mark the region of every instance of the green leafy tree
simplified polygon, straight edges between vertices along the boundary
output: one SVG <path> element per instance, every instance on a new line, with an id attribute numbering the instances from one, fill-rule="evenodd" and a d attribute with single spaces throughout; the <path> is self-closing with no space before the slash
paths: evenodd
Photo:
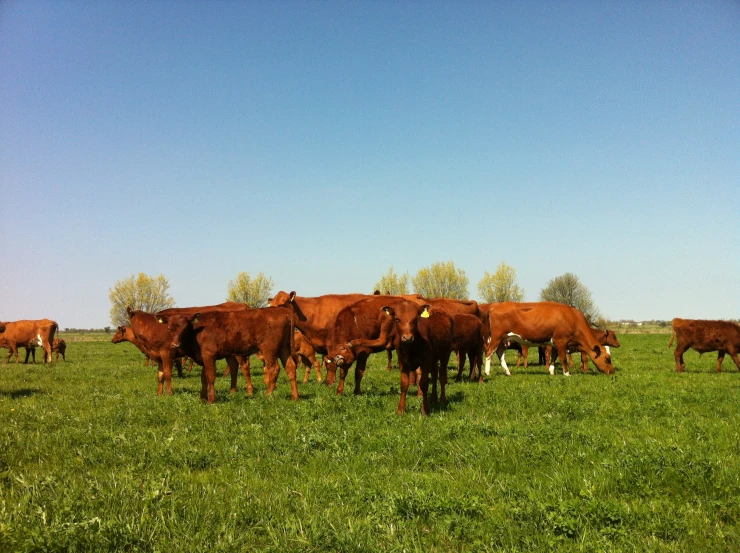
<path id="1" fill-rule="evenodd" d="M 456 268 L 453 261 L 439 262 L 433 264 L 429 267 L 420 269 L 412 281 L 414 292 L 422 295 L 427 298 L 437 298 L 468 299 L 468 285 L 469 281 L 464 270 Z"/>
<path id="2" fill-rule="evenodd" d="M 271 295 L 274 284 L 272 279 L 266 276 L 261 272 L 257 274 L 253 279 L 248 272 L 240 272 L 235 279 L 228 283 L 227 301 L 231 301 L 244 303 L 254 308 L 265 307 Z"/>
<path id="3" fill-rule="evenodd" d="M 409 276 L 407 272 L 400 276 L 394 272 L 392 265 L 388 270 L 375 285 L 373 291 L 379 290 L 381 294 L 390 294 L 394 295 L 409 294 Z"/>
<path id="4" fill-rule="evenodd" d="M 175 300 L 168 295 L 169 283 L 167 278 L 161 274 L 155 278 L 143 273 L 138 274 L 116 282 L 114 286 L 109 290 L 109 297 L 111 304 L 110 319 L 114 326 L 128 325 L 129 321 L 127 310 L 129 306 L 135 310 L 142 310 L 152 313 L 175 306 Z"/>
<path id="5" fill-rule="evenodd" d="M 501 262 L 495 273 L 491 274 L 485 271 L 482 279 L 478 284 L 478 288 L 480 295 L 486 303 L 511 301 L 516 302 L 521 302 L 524 297 L 524 291 L 518 284 L 516 278 L 516 270 L 512 267 L 508 266 L 505 262 Z"/>
<path id="6" fill-rule="evenodd" d="M 540 299 L 544 301 L 552 301 L 562 303 L 577 308 L 583 313 L 590 324 L 595 325 L 603 318 L 592 299 L 591 294 L 587 287 L 581 283 L 577 276 L 572 273 L 566 273 L 550 280 L 540 294 Z"/>

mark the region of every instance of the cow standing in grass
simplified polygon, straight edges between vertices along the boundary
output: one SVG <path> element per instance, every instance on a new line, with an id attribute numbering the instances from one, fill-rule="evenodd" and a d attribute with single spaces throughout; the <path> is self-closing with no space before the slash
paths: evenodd
<path id="1" fill-rule="evenodd" d="M 507 375 L 509 374 L 504 355 L 506 340 L 515 341 L 527 346 L 553 345 L 562 359 L 567 359 L 568 344 L 575 344 L 578 350 L 587 353 L 601 372 L 609 374 L 614 372 L 611 357 L 593 334 L 583 314 L 575 308 L 555 302 L 531 302 L 527 303 L 509 302 L 493 303 L 484 317 L 484 335 L 486 359 L 485 373 L 490 375 L 490 364 L 492 355 L 495 350 Z M 549 369 L 550 374 L 554 374 L 554 365 L 550 364 Z M 567 363 L 563 368 L 564 375 L 568 375 Z"/>
<path id="2" fill-rule="evenodd" d="M 675 338 L 677 342 L 674 354 L 677 372 L 685 372 L 685 366 L 683 355 L 690 348 L 700 353 L 714 351 L 718 352 L 716 372 L 721 372 L 721 366 L 725 357 L 728 353 L 740 371 L 740 360 L 737 355 L 740 350 L 740 325 L 731 321 L 709 320 L 697 320 L 674 318 L 672 322 L 672 335 L 668 347 L 671 347 Z"/>
<path id="3" fill-rule="evenodd" d="M 28 348 L 42 347 L 44 351 L 44 363 L 48 362 L 52 363 L 52 346 L 55 334 L 59 328 L 55 321 L 47 319 L 40 320 L 22 320 L 2 323 L 5 328 L 0 333 L 0 347 L 7 347 L 10 351 L 7 362 L 9 362 L 12 355 L 15 355 L 17 365 L 19 362 L 19 356 L 18 351 L 20 347 L 26 348 L 26 363 L 28 359 Z"/>

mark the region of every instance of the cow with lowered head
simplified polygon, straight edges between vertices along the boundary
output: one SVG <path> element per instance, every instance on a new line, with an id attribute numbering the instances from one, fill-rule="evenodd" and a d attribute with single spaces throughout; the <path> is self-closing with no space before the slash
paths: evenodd
<path id="1" fill-rule="evenodd" d="M 503 302 L 492 304 L 484 317 L 484 336 L 486 360 L 485 373 L 490 375 L 490 365 L 492 354 L 496 351 L 507 374 L 510 374 L 503 354 L 506 340 L 515 341 L 527 346 L 553 345 L 562 359 L 566 359 L 568 344 L 575 344 L 579 350 L 588 354 L 599 370 L 610 375 L 614 370 L 610 356 L 593 334 L 583 314 L 575 308 L 555 302 Z M 551 363 L 549 370 L 550 374 L 554 374 L 554 367 Z M 564 374 L 568 374 L 564 366 Z"/>

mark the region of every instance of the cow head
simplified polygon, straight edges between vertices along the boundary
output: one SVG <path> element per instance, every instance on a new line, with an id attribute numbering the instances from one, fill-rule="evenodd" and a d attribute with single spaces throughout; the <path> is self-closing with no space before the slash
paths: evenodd
<path id="1" fill-rule="evenodd" d="M 296 294 L 294 290 L 289 293 L 283 291 L 279 291 L 273 298 L 269 298 L 268 301 L 269 306 L 276 307 L 286 307 L 294 303 L 295 296 Z"/>
<path id="2" fill-rule="evenodd" d="M 112 338 L 111 342 L 116 344 L 124 341 L 128 341 L 126 334 L 128 327 L 122 325 L 118 327 L 116 332 Z"/>
<path id="3" fill-rule="evenodd" d="M 599 370 L 607 374 L 612 374 L 615 370 L 612 364 L 611 356 L 607 353 L 605 348 L 599 345 L 594 345 L 592 349 L 593 353 L 592 359 L 596 365 Z"/>
<path id="4" fill-rule="evenodd" d="M 166 325 L 167 331 L 172 341 L 172 349 L 178 349 L 181 345 L 184 336 L 186 332 L 192 330 L 192 325 L 197 322 L 200 313 L 196 313 L 192 315 L 175 314 L 167 316 L 157 315 L 157 323 Z"/>
<path id="5" fill-rule="evenodd" d="M 420 306 L 413 302 L 405 301 L 397 305 L 394 309 L 386 306 L 382 308 L 384 312 L 388 312 L 393 318 L 397 336 L 401 344 L 411 344 L 416 338 L 418 334 L 418 323 L 420 318 L 429 318 L 432 308 L 429 304 L 424 304 Z"/>
<path id="6" fill-rule="evenodd" d="M 351 342 L 337 345 L 328 350 L 327 357 L 327 368 L 333 363 L 338 367 L 350 366 L 354 362 L 356 358 L 354 350 L 354 347 Z"/>
<path id="7" fill-rule="evenodd" d="M 605 340 L 604 345 L 612 347 L 620 347 L 620 343 L 614 331 L 610 330 L 605 330 Z"/>

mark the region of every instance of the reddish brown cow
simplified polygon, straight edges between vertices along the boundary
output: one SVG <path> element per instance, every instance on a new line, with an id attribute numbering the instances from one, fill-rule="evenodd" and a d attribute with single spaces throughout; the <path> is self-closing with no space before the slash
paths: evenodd
<path id="1" fill-rule="evenodd" d="M 2 340 L 2 347 L 7 347 L 10 351 L 7 362 L 9 362 L 11 355 L 15 355 L 17 364 L 19 363 L 18 348 L 20 347 L 31 348 L 39 346 L 44 349 L 44 363 L 48 362 L 52 362 L 52 346 L 58 326 L 56 322 L 48 319 L 40 320 L 23 320 L 3 323 L 5 330 L 0 332 L 0 337 Z M 28 348 L 27 352 L 26 363 L 28 358 Z"/>
<path id="2" fill-rule="evenodd" d="M 304 384 L 308 382 L 311 368 L 315 370 L 317 376 L 317 380 L 320 384 L 323 379 L 320 367 L 320 364 L 316 357 L 316 351 L 300 330 L 297 328 L 295 329 L 294 340 L 295 348 L 298 359 L 305 367 Z"/>
<path id="3" fill-rule="evenodd" d="M 381 326 L 388 317 L 380 310 L 387 305 L 393 306 L 409 301 L 400 296 L 382 296 L 375 295 L 364 297 L 341 310 L 337 315 L 330 335 L 325 341 L 327 352 L 325 356 L 327 367 L 327 381 L 334 377 L 338 368 L 340 376 L 337 393 L 343 394 L 345 379 L 350 367 L 355 363 L 355 385 L 354 394 L 361 394 L 361 382 L 364 375 L 368 356 L 372 353 L 382 352 L 393 346 L 394 341 L 392 337 L 369 346 L 356 346 L 349 343 L 355 340 L 377 340 L 381 332 Z"/>
<path id="4" fill-rule="evenodd" d="M 165 386 L 167 395 L 171 395 L 172 391 L 171 377 L 174 360 L 178 357 L 177 350 L 180 344 L 182 334 L 193 317 L 179 314 L 171 315 L 153 314 L 138 310 L 134 310 L 129 307 L 127 310 L 130 322 L 130 328 L 136 341 L 131 340 L 143 353 L 158 364 L 158 385 L 157 394 L 161 395 Z"/>
<path id="5" fill-rule="evenodd" d="M 66 351 L 66 343 L 64 339 L 54 338 L 52 346 L 52 352 L 56 354 L 55 359 L 58 363 L 58 358 L 61 352 L 64 361 L 66 361 L 65 353 Z M 35 365 L 35 347 L 25 347 L 25 359 L 24 363 L 28 364 L 29 357 L 30 355 Z M 5 347 L 2 343 L 2 338 L 0 338 L 0 347 Z M 9 352 L 8 357 L 8 362 L 12 353 L 13 352 Z"/>
<path id="6" fill-rule="evenodd" d="M 298 392 L 296 378 L 296 358 L 294 350 L 294 330 L 292 312 L 286 308 L 267 307 L 258 309 L 226 312 L 208 312 L 195 317 L 183 334 L 179 352 L 192 358 L 204 367 L 201 376 L 202 381 L 201 398 L 212 404 L 215 400 L 216 360 L 240 355 L 247 356 L 258 353 L 262 355 L 265 363 L 265 370 L 269 375 L 269 381 L 266 393 L 271 394 L 275 387 L 279 373 L 278 359 L 282 362 L 291 384 L 292 400 L 298 400 Z M 252 394 L 251 379 L 247 380 L 247 393 Z"/>
<path id="7" fill-rule="evenodd" d="M 225 312 L 242 311 L 252 309 L 248 304 L 240 302 L 227 301 L 219 304 L 203 306 L 196 306 L 177 308 L 169 308 L 156 313 L 167 316 L 176 315 L 191 316 L 208 312 Z M 249 357 L 235 356 L 229 356 L 225 358 L 227 365 L 224 375 L 230 375 L 231 381 L 230 389 L 232 394 L 236 393 L 238 371 L 241 370 L 247 381 L 247 388 L 251 390 L 251 373 L 249 361 Z M 182 376 L 182 370 L 179 359 L 177 364 L 179 376 Z M 191 358 L 189 371 L 192 369 L 193 360 Z"/>
<path id="8" fill-rule="evenodd" d="M 479 375 L 479 381 L 482 381 L 482 360 L 483 346 L 482 323 L 479 317 L 475 315 L 465 314 L 457 314 L 452 316 L 454 321 L 453 350 L 458 352 L 458 370 L 456 381 L 461 381 L 465 363 L 467 357 L 470 363 L 470 369 L 469 380 L 472 381 L 477 371 Z"/>
<path id="9" fill-rule="evenodd" d="M 620 347 L 620 344 L 613 330 L 607 330 L 591 327 L 591 330 L 601 345 L 605 346 L 606 353 L 610 355 L 610 347 Z M 539 359 L 539 364 L 549 366 L 554 363 L 558 356 L 557 351 L 550 346 L 542 347 L 538 347 Z M 519 366 L 521 359 L 524 359 L 524 367 L 527 368 L 527 363 L 528 347 L 511 341 L 510 348 L 519 351 L 517 359 L 516 366 Z M 574 364 L 572 358 L 572 354 L 579 351 L 576 343 L 569 343 L 567 347 L 567 367 L 573 368 Z M 580 370 L 583 372 L 588 372 L 588 357 L 586 353 L 580 351 L 581 359 L 581 365 Z"/>
<path id="10" fill-rule="evenodd" d="M 392 338 L 398 355 L 401 378 L 401 396 L 397 410 L 397 414 L 405 413 L 410 371 L 421 371 L 418 380 L 422 398 L 422 414 L 426 416 L 430 413 L 428 388 L 430 376 L 433 384 L 431 400 L 436 401 L 436 382 L 438 376 L 441 390 L 440 401 L 446 402 L 447 365 L 453 347 L 454 325 L 453 317 L 442 309 L 428 304 L 420 305 L 412 301 L 401 301 L 393 307 L 386 306 L 381 309 L 385 316 L 379 338 L 375 340 L 353 340 L 351 345 L 355 347 L 375 347 L 385 343 Z"/>
<path id="11" fill-rule="evenodd" d="M 492 353 L 496 351 L 507 375 L 510 374 L 503 355 L 505 340 L 516 341 L 528 346 L 538 345 L 554 345 L 562 359 L 566 359 L 568 344 L 574 343 L 580 351 L 587 352 L 600 371 L 610 374 L 614 371 L 610 356 L 598 342 L 591 330 L 583 314 L 575 308 L 555 302 L 533 302 L 527 303 L 503 302 L 491 305 L 487 314 L 484 318 L 484 334 L 486 357 L 486 374 L 490 374 L 490 364 Z M 554 365 L 549 365 L 550 374 L 554 374 Z M 564 366 L 564 374 L 569 374 Z"/>
<path id="12" fill-rule="evenodd" d="M 677 342 L 674 354 L 677 372 L 685 372 L 685 366 L 683 355 L 690 348 L 700 353 L 714 351 L 718 352 L 716 372 L 721 372 L 721 367 L 725 357 L 728 353 L 740 371 L 740 360 L 737 355 L 740 350 L 740 325 L 731 321 L 709 320 L 697 320 L 674 318 L 672 322 L 672 334 L 668 347 L 671 347 L 675 338 Z"/>
<path id="13" fill-rule="evenodd" d="M 281 291 L 268 301 L 271 306 L 283 306 L 293 310 L 295 318 L 295 326 L 299 328 L 317 352 L 325 356 L 325 362 L 327 366 L 327 376 L 324 382 L 328 385 L 333 385 L 335 380 L 336 366 L 332 366 L 332 359 L 326 356 L 327 350 L 327 343 L 333 330 L 335 321 L 340 311 L 349 305 L 364 298 L 373 297 L 365 294 L 333 294 L 315 297 L 304 297 L 295 295 L 295 292 L 288 293 Z"/>

